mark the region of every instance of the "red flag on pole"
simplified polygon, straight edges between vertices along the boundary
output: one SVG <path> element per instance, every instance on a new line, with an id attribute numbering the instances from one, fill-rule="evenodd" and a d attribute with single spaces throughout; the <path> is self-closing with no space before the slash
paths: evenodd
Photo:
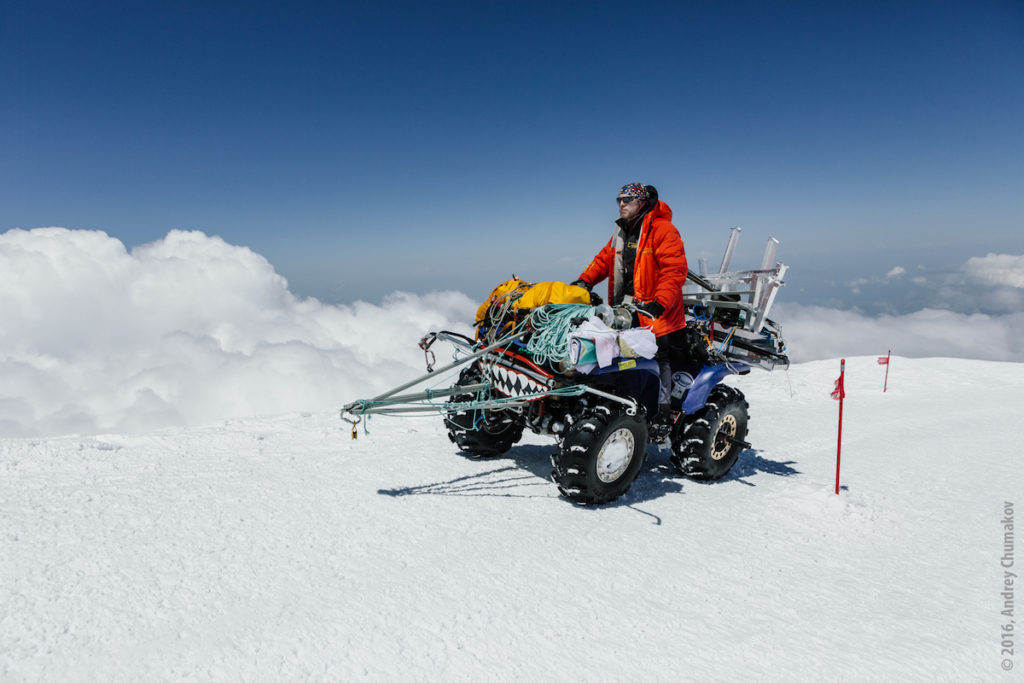
<path id="1" fill-rule="evenodd" d="M 843 400 L 845 397 L 844 383 L 845 367 L 845 359 L 841 359 L 840 375 L 835 384 L 831 397 L 839 401 L 839 414 L 838 425 L 837 448 L 836 473 L 835 493 L 838 495 L 840 490 L 840 462 L 843 412 Z"/>
<path id="2" fill-rule="evenodd" d="M 883 393 L 887 392 L 887 381 L 891 356 L 891 350 L 889 350 L 886 357 L 878 357 L 878 364 L 886 366 L 886 370 L 884 383 L 883 388 Z"/>
<path id="3" fill-rule="evenodd" d="M 835 400 L 842 400 L 845 396 L 843 376 L 843 370 L 841 370 L 841 374 L 837 380 L 835 380 L 834 388 L 831 394 L 831 398 Z M 842 364 L 844 365 L 845 361 L 843 359 Z"/>

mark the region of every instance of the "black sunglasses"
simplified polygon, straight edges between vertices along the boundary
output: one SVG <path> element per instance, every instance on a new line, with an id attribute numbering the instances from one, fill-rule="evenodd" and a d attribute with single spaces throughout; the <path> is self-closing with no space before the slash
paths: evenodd
<path id="1" fill-rule="evenodd" d="M 618 204 L 626 203 L 630 203 L 641 200 L 637 197 L 617 197 L 616 200 Z"/>

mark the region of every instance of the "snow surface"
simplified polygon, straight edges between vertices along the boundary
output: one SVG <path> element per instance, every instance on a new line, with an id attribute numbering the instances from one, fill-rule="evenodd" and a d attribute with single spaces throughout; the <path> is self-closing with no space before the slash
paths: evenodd
<path id="1" fill-rule="evenodd" d="M 449 444 L 440 419 L 372 419 L 368 434 L 353 440 L 334 412 L 304 413 L 126 435 L 0 439 L 0 680 L 540 679 L 545 680 L 1010 680 L 1000 669 L 1002 503 L 1021 500 L 1020 425 L 1024 364 L 944 359 L 893 359 L 887 394 L 881 392 L 884 369 L 871 356 L 847 359 L 841 496 L 833 495 L 837 403 L 829 399 L 839 362 L 819 361 L 731 380 L 751 401 L 751 449 L 744 452 L 730 477 L 707 485 L 673 475 L 666 453 L 654 450 L 629 494 L 605 508 L 582 508 L 562 499 L 547 478 L 554 441 L 530 435 L 502 458 L 471 460 Z"/>

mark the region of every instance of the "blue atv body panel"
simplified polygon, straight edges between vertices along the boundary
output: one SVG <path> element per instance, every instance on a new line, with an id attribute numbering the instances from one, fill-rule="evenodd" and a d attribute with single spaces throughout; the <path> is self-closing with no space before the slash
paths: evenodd
<path id="1" fill-rule="evenodd" d="M 658 406 L 658 395 L 660 387 L 660 373 L 658 363 L 654 359 L 636 358 L 634 359 L 622 359 L 603 368 L 596 369 L 585 378 L 585 383 L 598 386 L 604 385 L 619 395 L 631 397 L 638 401 L 651 416 L 657 414 Z M 624 370 L 621 366 L 628 366 Z"/>
<path id="2" fill-rule="evenodd" d="M 744 363 L 731 363 L 706 366 L 700 371 L 683 399 L 681 409 L 686 414 L 691 414 L 703 408 L 712 389 L 720 383 L 725 376 L 732 374 L 746 374 L 751 368 Z"/>

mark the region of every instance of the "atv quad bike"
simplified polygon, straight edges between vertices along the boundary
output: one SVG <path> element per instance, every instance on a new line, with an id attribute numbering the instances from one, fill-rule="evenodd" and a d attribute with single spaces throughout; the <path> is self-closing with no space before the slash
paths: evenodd
<path id="1" fill-rule="evenodd" d="M 718 274 L 689 275 L 683 294 L 689 320 L 686 333 L 690 348 L 686 359 L 673 365 L 672 417 L 667 422 L 658 414 L 658 394 L 661 384 L 658 361 L 634 354 L 604 364 L 592 363 L 578 340 L 573 353 L 573 335 L 586 320 L 600 319 L 611 330 L 624 330 L 637 318 L 629 305 L 614 308 L 578 303 L 557 303 L 528 308 L 515 306 L 525 288 L 513 286 L 481 307 L 477 322 L 477 340 L 449 331 L 431 332 L 419 342 L 428 357 L 428 373 L 375 398 L 353 402 L 343 407 L 341 417 L 353 424 L 353 437 L 363 415 L 416 413 L 431 410 L 442 413 L 450 440 L 466 453 L 483 458 L 501 455 L 519 441 L 525 429 L 557 439 L 551 476 L 562 495 L 581 504 L 609 503 L 626 492 L 641 472 L 650 442 L 671 449 L 671 462 L 680 474 L 704 481 L 718 480 L 728 473 L 747 444 L 748 405 L 741 391 L 721 383 L 726 376 L 748 374 L 753 367 L 769 370 L 788 363 L 779 326 L 767 317 L 788 266 L 773 263 L 778 242 L 770 239 L 760 270 L 728 272 L 740 228 L 734 227 Z M 434 371 L 430 347 L 440 340 L 454 345 L 455 361 Z M 461 370 L 454 384 L 410 394 L 398 393 L 454 370 Z"/>

